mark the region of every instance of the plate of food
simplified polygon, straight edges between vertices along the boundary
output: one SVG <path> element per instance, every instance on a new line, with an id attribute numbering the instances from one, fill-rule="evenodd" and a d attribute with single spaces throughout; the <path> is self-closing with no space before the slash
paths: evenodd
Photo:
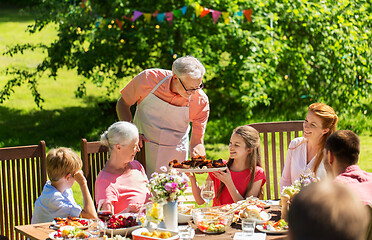
<path id="1" fill-rule="evenodd" d="M 240 218 L 243 218 L 255 220 L 256 224 L 263 224 L 271 219 L 271 214 L 268 213 L 264 211 L 261 210 L 263 209 L 255 205 L 249 205 L 251 206 L 247 206 L 240 214 Z"/>
<path id="2" fill-rule="evenodd" d="M 170 162 L 169 161 L 169 166 L 173 167 L 181 172 L 193 172 L 200 173 L 218 171 L 223 171 L 227 169 L 226 163 L 221 159 L 217 160 L 210 160 L 205 158 L 205 156 L 202 157 L 198 156 L 194 157 L 190 160 L 186 160 L 180 163 L 175 159 Z"/>
<path id="3" fill-rule="evenodd" d="M 108 234 L 109 235 L 113 234 L 114 235 L 128 235 L 134 230 L 140 228 L 140 223 L 138 222 L 136 217 L 132 214 L 128 213 L 129 214 L 118 214 L 111 217 L 107 222 L 107 226 L 106 230 Z"/>
<path id="4" fill-rule="evenodd" d="M 85 239 L 90 237 L 91 236 L 90 233 L 87 232 L 77 227 L 73 226 L 62 226 L 64 227 L 60 227 L 60 229 L 49 234 L 49 238 L 53 240 L 70 239 Z"/>
<path id="5" fill-rule="evenodd" d="M 70 216 L 65 217 L 67 218 L 62 218 L 58 217 L 54 218 L 54 219 L 53 223 L 54 227 L 59 228 L 65 226 L 72 226 L 77 227 L 81 229 L 87 229 L 93 222 L 92 220 L 83 218 L 79 218 Z"/>
<path id="6" fill-rule="evenodd" d="M 285 221 L 284 219 L 280 219 L 280 220 L 276 222 L 272 221 L 269 221 L 261 225 L 256 225 L 257 230 L 258 230 L 265 233 L 274 234 L 286 234 L 288 231 L 288 225 Z"/>
<path id="7" fill-rule="evenodd" d="M 192 220 L 192 211 L 195 207 L 195 204 L 181 204 L 181 202 L 178 206 L 178 223 L 181 224 L 185 224 Z"/>

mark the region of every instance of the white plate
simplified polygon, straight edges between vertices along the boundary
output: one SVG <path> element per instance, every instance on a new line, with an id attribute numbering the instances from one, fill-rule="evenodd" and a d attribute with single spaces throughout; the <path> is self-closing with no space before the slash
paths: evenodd
<path id="1" fill-rule="evenodd" d="M 274 231 L 267 230 L 263 229 L 263 225 L 256 225 L 256 229 L 257 229 L 262 232 L 272 234 L 285 234 L 289 231 L 288 230 Z"/>
<path id="2" fill-rule="evenodd" d="M 179 239 L 179 237 L 178 232 L 172 231 L 167 229 L 157 228 L 158 229 L 152 228 L 140 228 L 133 231 L 132 236 L 133 240 L 145 240 L 160 239 L 158 238 L 141 235 L 143 234 L 140 233 L 145 232 L 149 232 L 151 233 L 156 230 L 156 231 L 160 233 L 161 232 L 167 231 L 171 233 L 171 237 L 166 239 L 171 240 L 175 240 Z"/>
<path id="3" fill-rule="evenodd" d="M 140 225 L 136 225 L 138 226 L 134 226 L 126 228 L 109 229 L 106 229 L 106 235 L 111 235 L 111 231 L 112 233 L 112 235 L 120 235 L 124 236 L 127 235 L 127 236 L 133 232 L 135 230 L 141 227 Z"/>
<path id="4" fill-rule="evenodd" d="M 227 169 L 227 167 L 223 167 L 219 168 L 201 168 L 203 169 L 197 168 L 191 168 L 187 169 L 183 168 L 173 168 L 175 169 L 179 171 L 179 172 L 183 172 L 198 173 L 214 172 L 217 171 L 223 171 Z"/>
<path id="5" fill-rule="evenodd" d="M 53 240 L 62 240 L 67 238 L 59 237 L 54 237 L 57 233 L 57 231 L 55 231 L 49 234 L 49 238 Z M 83 238 L 86 239 L 91 237 L 91 234 L 89 232 L 85 231 L 84 231 L 87 236 L 88 234 L 88 237 L 87 238 Z M 61 227 L 61 229 L 66 228 L 70 228 L 68 227 L 74 228 L 71 226 L 65 226 Z M 80 239 L 78 238 L 70 238 L 73 239 Z"/>
<path id="6" fill-rule="evenodd" d="M 81 229 L 88 229 L 88 227 L 94 222 L 91 219 L 79 218 L 76 219 L 83 220 L 84 220 L 88 222 L 88 225 L 84 226 L 75 226 Z M 70 226 L 72 225 L 67 225 L 61 226 L 58 224 L 57 223 L 54 219 L 52 223 L 55 227 L 57 227 L 58 228 L 66 226 Z M 67 218 L 62 218 L 65 219 Z"/>
<path id="7" fill-rule="evenodd" d="M 256 224 L 261 225 L 265 223 L 266 222 L 271 219 L 271 214 L 263 211 L 261 212 L 260 213 L 260 217 L 264 219 L 262 220 L 258 220 L 254 219 L 256 223 Z"/>

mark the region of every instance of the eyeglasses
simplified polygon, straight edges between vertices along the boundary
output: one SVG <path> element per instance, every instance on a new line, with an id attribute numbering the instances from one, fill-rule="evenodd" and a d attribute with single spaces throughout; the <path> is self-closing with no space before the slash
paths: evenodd
<path id="1" fill-rule="evenodd" d="M 204 87 L 203 81 L 198 88 L 190 89 L 186 89 L 186 88 L 183 83 L 179 77 L 177 77 L 181 84 L 184 89 L 188 95 L 194 94 L 192 93 L 200 89 L 203 89 Z"/>

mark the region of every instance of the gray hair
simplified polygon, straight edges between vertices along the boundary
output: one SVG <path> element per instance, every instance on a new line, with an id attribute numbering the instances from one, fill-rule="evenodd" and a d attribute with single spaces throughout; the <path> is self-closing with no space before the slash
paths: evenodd
<path id="1" fill-rule="evenodd" d="M 110 150 L 117 144 L 125 145 L 129 144 L 132 140 L 139 136 L 139 133 L 137 127 L 133 124 L 129 122 L 124 121 L 120 121 L 113 124 L 101 135 L 101 139 L 100 141 L 102 145 L 107 146 Z"/>
<path id="2" fill-rule="evenodd" d="M 187 75 L 191 78 L 194 79 L 199 79 L 203 77 L 206 71 L 204 66 L 203 65 L 197 58 L 190 56 L 186 56 L 177 59 L 173 62 L 172 69 L 173 73 L 180 77 Z"/>

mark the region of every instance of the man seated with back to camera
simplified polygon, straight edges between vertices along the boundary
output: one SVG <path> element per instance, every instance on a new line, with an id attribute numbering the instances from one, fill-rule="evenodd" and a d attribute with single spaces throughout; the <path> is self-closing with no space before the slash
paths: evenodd
<path id="1" fill-rule="evenodd" d="M 293 198 L 288 214 L 289 236 L 289 240 L 361 240 L 365 239 L 368 224 L 370 216 L 366 206 L 364 206 L 357 196 L 347 187 L 337 182 L 331 181 L 327 179 L 316 183 L 312 183 L 303 189 Z"/>
<path id="2" fill-rule="evenodd" d="M 358 164 L 360 149 L 360 141 L 358 136 L 354 132 L 347 130 L 339 130 L 334 133 L 327 139 L 325 147 L 325 156 L 324 163 L 328 176 L 334 177 L 334 181 L 345 184 L 366 204 L 372 204 L 372 174 L 361 170 Z"/>

